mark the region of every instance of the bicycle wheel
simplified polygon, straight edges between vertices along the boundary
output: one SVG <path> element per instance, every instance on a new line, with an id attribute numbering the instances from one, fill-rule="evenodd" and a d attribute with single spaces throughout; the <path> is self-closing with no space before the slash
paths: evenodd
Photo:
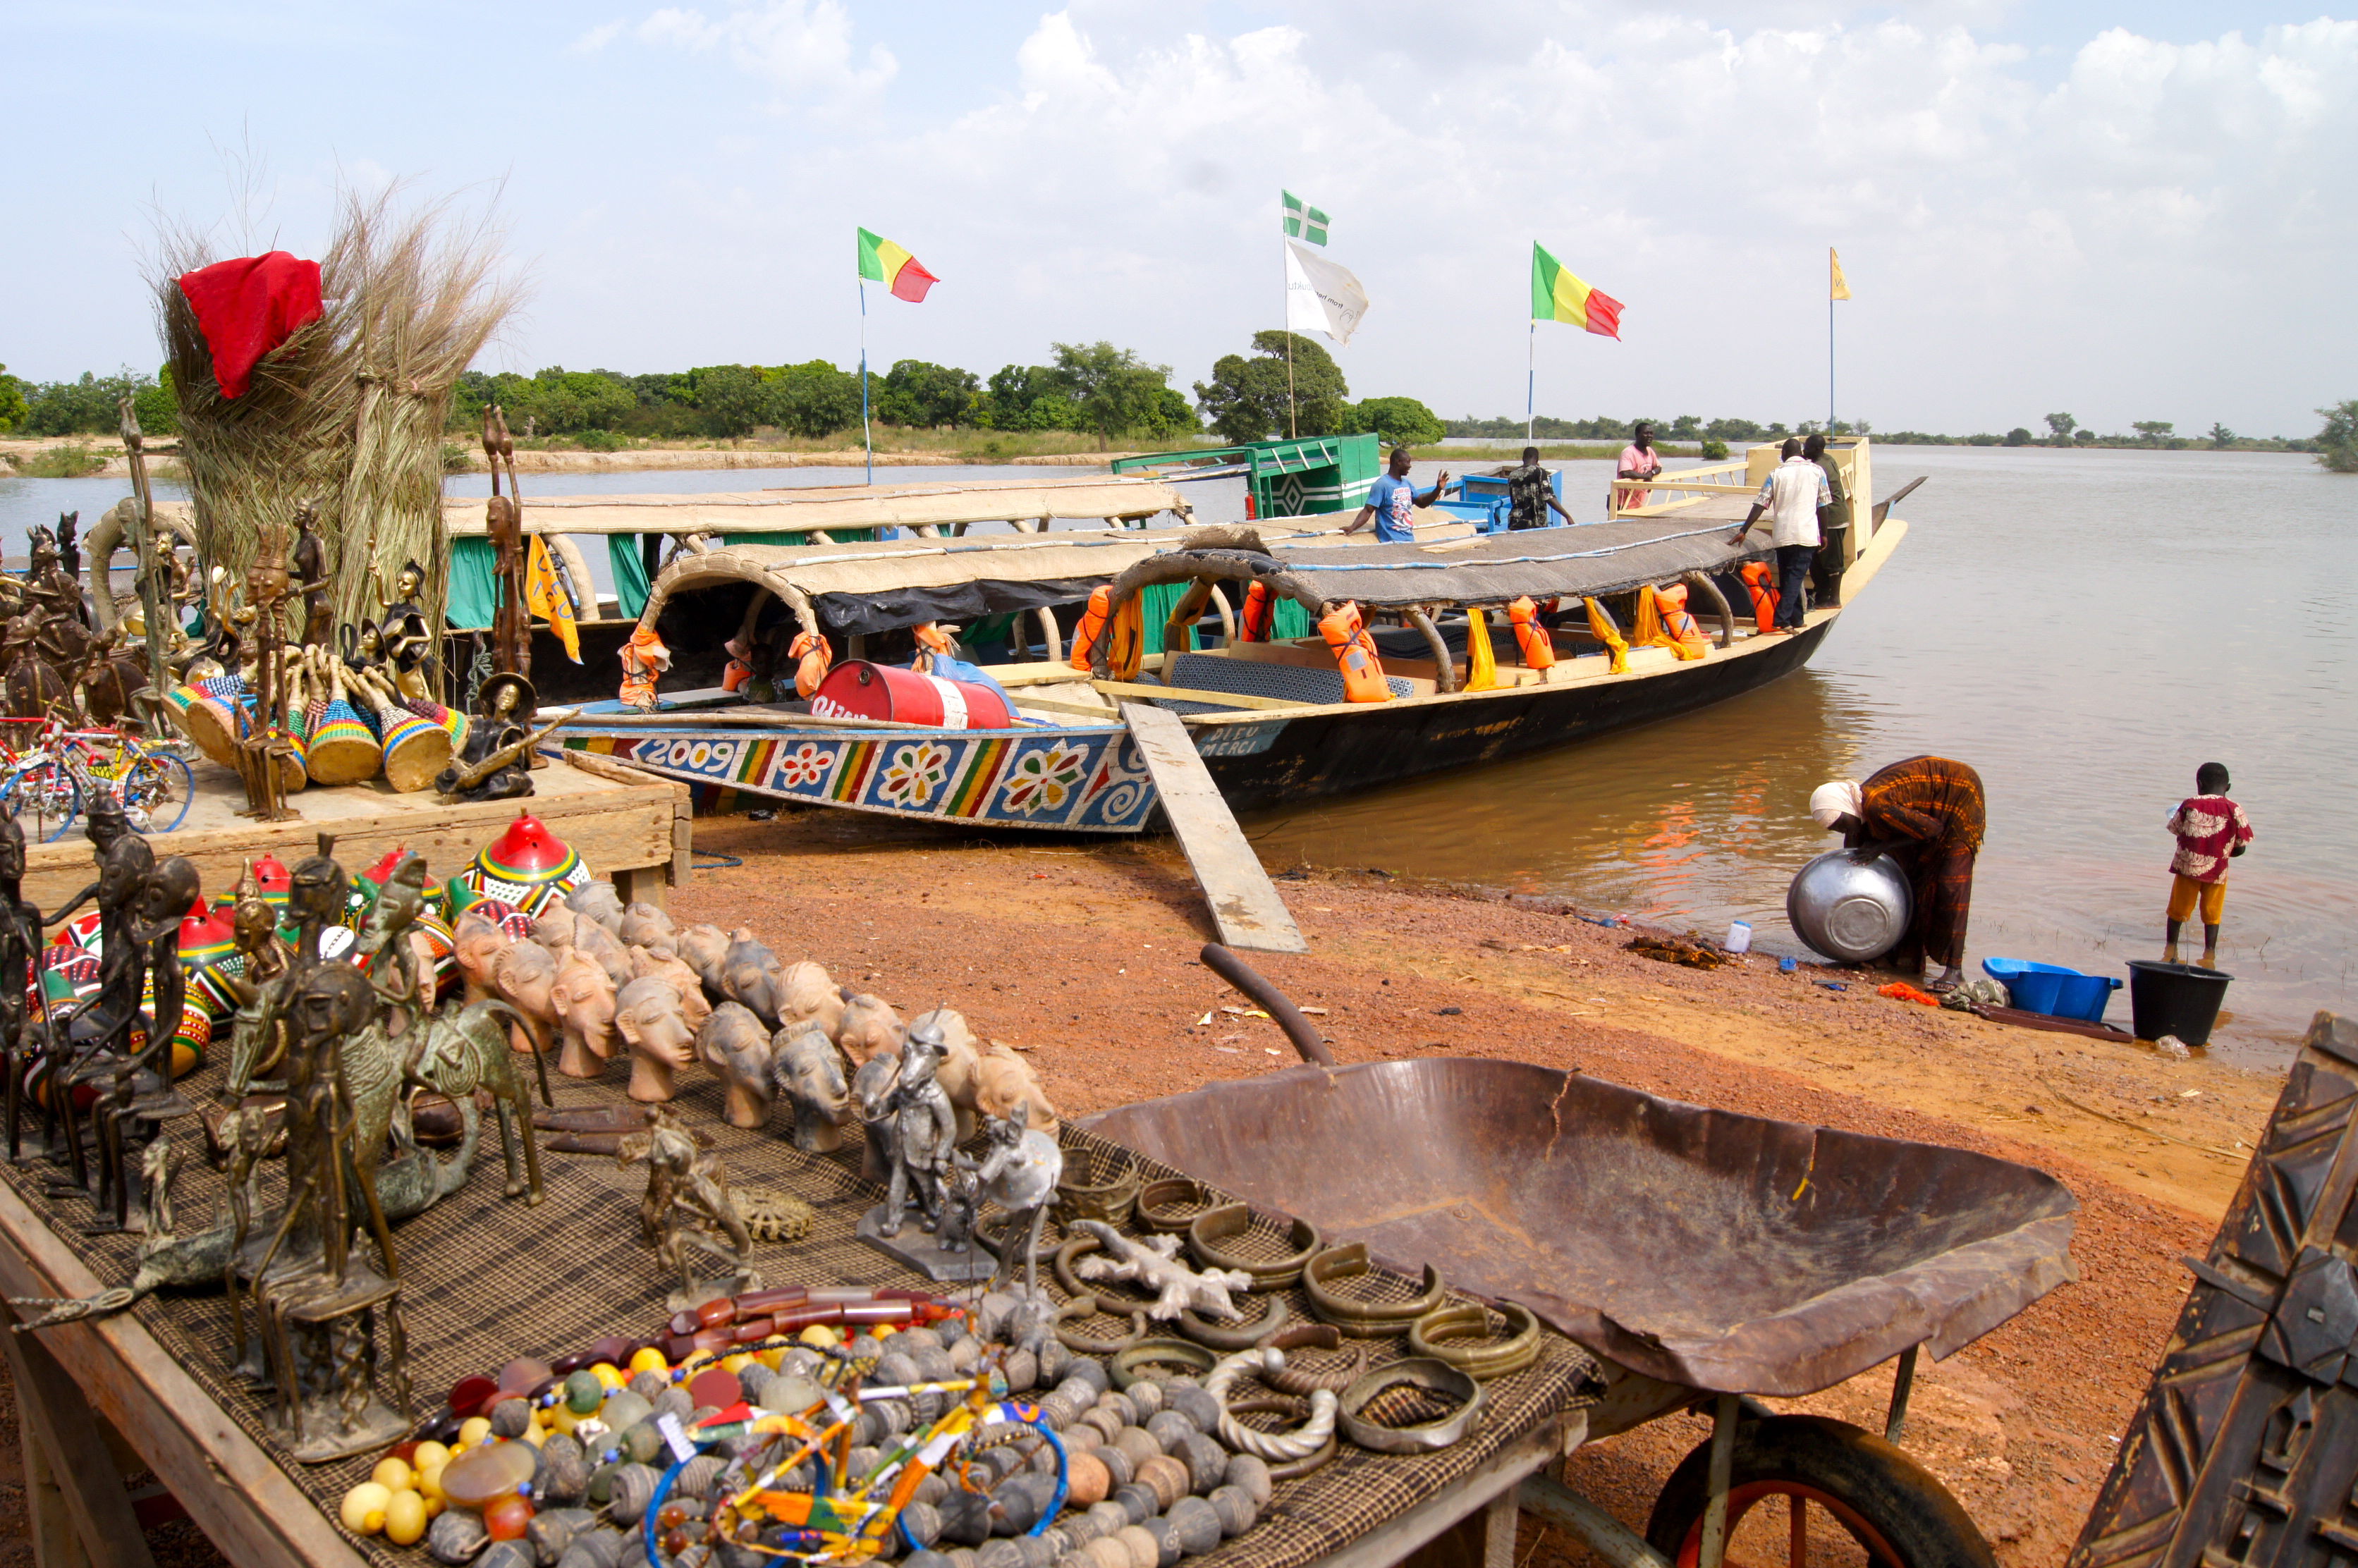
<path id="1" fill-rule="evenodd" d="M 47 761 L 22 766 L 0 784 L 0 804 L 25 827 L 28 839 L 44 843 L 56 841 L 70 830 L 81 813 L 83 802 L 80 786 L 70 773 Z"/>
<path id="2" fill-rule="evenodd" d="M 185 759 L 168 752 L 158 752 L 143 754 L 131 766 L 121 792 L 126 803 L 135 802 L 146 809 L 149 822 L 146 832 L 160 834 L 175 830 L 185 821 L 193 800 L 194 783 L 192 771 Z"/>

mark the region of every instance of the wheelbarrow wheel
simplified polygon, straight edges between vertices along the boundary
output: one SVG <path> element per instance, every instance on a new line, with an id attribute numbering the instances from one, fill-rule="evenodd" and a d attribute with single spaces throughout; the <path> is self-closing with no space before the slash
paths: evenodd
<path id="1" fill-rule="evenodd" d="M 1734 1542 L 1746 1515 L 1772 1496 L 1785 1498 L 1784 1550 L 1790 1568 L 1806 1568 L 1808 1524 L 1817 1524 L 1821 1541 L 1828 1519 L 1858 1543 L 1871 1562 L 1890 1568 L 1996 1568 L 1994 1553 L 1963 1507 L 1937 1478 L 1898 1447 L 1848 1423 L 1813 1416 L 1781 1416 L 1741 1422 L 1735 1439 L 1726 1538 Z M 1679 1568 L 1697 1568 L 1707 1498 L 1710 1443 L 1708 1438 L 1678 1465 L 1659 1496 L 1646 1533 L 1649 1543 Z M 1740 1555 L 1748 1568 L 1758 1568 L 1759 1553 L 1749 1536 L 1730 1556 Z"/>

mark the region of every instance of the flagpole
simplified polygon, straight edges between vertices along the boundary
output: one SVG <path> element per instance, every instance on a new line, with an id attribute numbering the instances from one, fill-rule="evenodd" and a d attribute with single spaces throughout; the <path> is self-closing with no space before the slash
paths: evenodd
<path id="1" fill-rule="evenodd" d="M 1835 417 L 1834 301 L 1830 288 L 1828 304 L 1829 315 L 1829 417 L 1826 433 L 1830 441 L 1833 435 Z"/>
<path id="2" fill-rule="evenodd" d="M 1527 443 L 1535 440 L 1535 363 L 1536 318 L 1529 325 L 1529 345 L 1527 352 Z"/>
<path id="3" fill-rule="evenodd" d="M 859 283 L 860 326 L 860 362 L 863 444 L 866 454 L 866 484 L 873 486 L 873 457 L 870 416 L 869 374 L 865 343 L 865 311 L 864 277 Z"/>
<path id="4" fill-rule="evenodd" d="M 1298 424 L 1294 387 L 1293 337 L 1291 327 L 1291 291 L 1290 272 L 1286 266 L 1285 240 L 1281 236 L 1281 275 L 1283 287 L 1281 322 L 1285 338 L 1288 377 L 1289 438 L 1298 438 Z"/>

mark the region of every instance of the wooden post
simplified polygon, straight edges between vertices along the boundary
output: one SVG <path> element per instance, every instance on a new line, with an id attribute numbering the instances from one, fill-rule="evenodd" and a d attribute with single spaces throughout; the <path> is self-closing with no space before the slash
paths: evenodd
<path id="1" fill-rule="evenodd" d="M 171 685 L 165 617 L 169 611 L 170 597 L 162 585 L 161 562 L 156 545 L 152 496 L 144 451 L 144 438 L 131 397 L 125 396 L 119 403 L 120 428 L 134 486 L 135 506 L 128 531 L 136 564 L 136 580 L 146 628 L 149 691 L 139 707 L 150 734 L 168 738 L 174 732 L 164 714 L 162 697 Z M 111 595 L 111 581 L 101 589 Z"/>
<path id="2" fill-rule="evenodd" d="M 13 1313 L 0 1312 L 10 1325 L 0 1335 L 16 1390 L 38 1568 L 59 1568 L 86 1563 L 92 1568 L 154 1568 L 114 1458 L 101 1434 L 100 1418 L 38 1336 L 15 1333 Z"/>

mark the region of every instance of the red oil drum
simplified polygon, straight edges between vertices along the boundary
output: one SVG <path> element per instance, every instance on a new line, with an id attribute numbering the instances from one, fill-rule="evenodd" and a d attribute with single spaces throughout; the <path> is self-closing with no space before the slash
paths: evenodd
<path id="1" fill-rule="evenodd" d="M 814 715 L 884 720 L 914 726 L 953 729 L 996 729 L 1014 727 L 1012 717 L 1000 694 L 988 686 L 943 678 L 864 661 L 848 661 L 833 667 L 809 699 Z"/>

